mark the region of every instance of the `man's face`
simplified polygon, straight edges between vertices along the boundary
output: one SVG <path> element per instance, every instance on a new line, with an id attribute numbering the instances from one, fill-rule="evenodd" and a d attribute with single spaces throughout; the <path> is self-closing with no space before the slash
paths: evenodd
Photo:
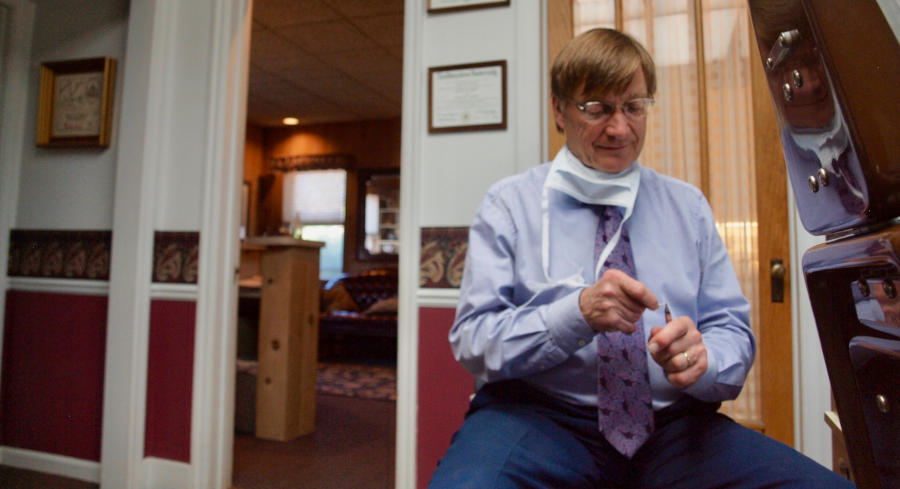
<path id="1" fill-rule="evenodd" d="M 611 173 L 617 173 L 625 169 L 636 160 L 642 149 L 646 130 L 646 117 L 636 119 L 627 117 L 622 110 L 618 110 L 605 121 L 592 121 L 575 106 L 590 101 L 606 102 L 620 105 L 628 101 L 649 96 L 643 71 L 639 69 L 624 92 L 617 94 L 584 94 L 581 88 L 572 101 L 563 101 L 553 97 L 553 107 L 556 123 L 565 132 L 568 148 L 584 164 L 596 170 Z"/>

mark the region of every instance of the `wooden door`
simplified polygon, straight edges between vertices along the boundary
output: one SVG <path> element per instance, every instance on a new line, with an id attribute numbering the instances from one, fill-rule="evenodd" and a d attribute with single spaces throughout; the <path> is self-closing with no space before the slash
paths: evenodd
<path id="1" fill-rule="evenodd" d="M 693 133 L 684 133 L 684 128 L 662 125 L 655 130 L 678 130 L 698 148 L 696 152 L 699 168 L 687 178 L 675 171 L 658 170 L 689 180 L 703 190 L 720 220 L 721 206 L 717 194 L 742 191 L 752 184 L 750 199 L 755 205 L 751 221 L 741 223 L 750 230 L 738 246 L 723 236 L 742 279 L 742 286 L 754 309 L 754 326 L 758 344 L 756 361 L 739 399 L 722 407 L 724 411 L 743 424 L 789 445 L 793 445 L 793 400 L 792 339 L 787 184 L 782 152 L 767 86 L 756 51 L 749 51 L 745 68 L 749 73 L 747 95 L 751 100 L 748 106 L 748 135 L 741 141 L 752 157 L 746 158 L 742 172 L 750 177 L 745 179 L 719 178 L 717 152 L 709 149 L 720 141 L 709 132 L 721 129 L 722 124 L 710 124 L 708 118 L 711 109 L 706 97 L 715 89 L 707 85 L 710 43 L 703 40 L 704 21 L 713 10 L 701 0 L 682 0 L 684 7 L 680 13 L 696 35 L 690 42 L 703 48 L 696 50 L 695 72 L 689 74 L 697 83 L 685 89 L 692 91 L 696 113 L 693 117 L 696 127 Z M 658 3 L 642 0 L 592 0 L 564 0 L 548 0 L 548 58 L 550 62 L 577 30 L 574 18 L 590 9 L 604 9 L 609 26 L 628 32 L 623 18 L 632 15 L 628 25 L 634 28 L 637 15 L 654 15 L 653 9 Z M 558 133 L 551 118 L 548 125 L 550 158 L 566 143 L 564 137 Z M 780 302 L 772 299 L 772 260 L 780 260 L 781 267 L 774 274 L 782 276 Z M 749 15 L 743 11 L 737 21 L 749 23 Z M 727 222 L 720 222 L 722 234 L 726 233 Z M 661 5 L 670 9 L 675 1 Z M 748 40 L 745 44 L 748 50 L 754 45 Z"/>

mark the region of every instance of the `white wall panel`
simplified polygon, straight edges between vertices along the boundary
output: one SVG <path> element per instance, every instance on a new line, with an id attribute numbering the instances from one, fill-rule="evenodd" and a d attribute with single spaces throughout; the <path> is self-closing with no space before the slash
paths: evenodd
<path id="1" fill-rule="evenodd" d="M 792 189 L 789 189 L 790 220 L 792 246 L 791 271 L 793 321 L 794 329 L 794 383 L 795 389 L 794 404 L 799 426 L 795 427 L 795 447 L 809 457 L 827 467 L 831 467 L 831 434 L 824 420 L 825 411 L 831 410 L 831 391 L 818 332 L 802 268 L 802 258 L 805 251 L 825 241 L 823 237 L 811 235 L 803 228 L 793 200 Z"/>
<path id="2" fill-rule="evenodd" d="M 117 155 L 116 144 L 117 122 L 120 104 L 122 63 L 124 59 L 128 4 L 126 0 L 79 1 L 63 0 L 42 0 L 37 4 L 33 37 L 29 89 L 27 94 L 25 143 L 22 154 L 17 212 L 14 227 L 30 229 L 110 229 L 112 225 L 112 206 Z M 118 59 L 116 93 L 112 129 L 112 145 L 107 149 L 87 148 L 35 148 L 35 131 L 39 67 L 42 62 L 109 56 Z"/>
<path id="3" fill-rule="evenodd" d="M 160 162 L 159 186 L 160 196 L 154 228 L 161 230 L 200 230 L 204 148 L 208 137 L 208 124 L 215 121 L 207 121 L 210 59 L 211 20 L 208 15 L 211 9 L 209 0 L 193 0 L 177 3 L 179 27 L 173 29 L 174 34 L 166 47 L 169 55 L 166 85 L 167 98 L 164 118 L 167 122 Z"/>
<path id="4" fill-rule="evenodd" d="M 422 56 L 424 67 L 420 76 L 425 88 L 422 102 L 424 127 L 419 128 L 421 136 L 421 188 L 420 223 L 422 227 L 443 226 L 468 226 L 488 187 L 502 177 L 513 174 L 541 161 L 542 121 L 540 110 L 542 95 L 542 28 L 541 1 L 516 1 L 509 6 L 427 15 L 424 20 Z M 427 132 L 427 69 L 431 67 L 498 60 L 505 60 L 507 64 L 507 129 L 433 134 Z"/>

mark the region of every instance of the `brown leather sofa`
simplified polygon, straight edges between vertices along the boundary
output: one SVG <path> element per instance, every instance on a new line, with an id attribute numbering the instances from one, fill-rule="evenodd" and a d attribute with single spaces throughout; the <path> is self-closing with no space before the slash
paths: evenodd
<path id="1" fill-rule="evenodd" d="M 346 335 L 397 338 L 397 269 L 374 269 L 355 274 L 345 274 L 326 283 L 322 291 L 319 324 L 320 336 Z"/>

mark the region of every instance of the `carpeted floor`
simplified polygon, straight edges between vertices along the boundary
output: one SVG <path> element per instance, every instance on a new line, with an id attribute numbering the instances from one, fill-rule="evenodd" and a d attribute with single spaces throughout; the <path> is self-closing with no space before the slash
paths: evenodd
<path id="1" fill-rule="evenodd" d="M 319 489 L 389 489 L 394 487 L 395 402 L 322 394 L 317 397 L 316 432 L 285 443 L 258 439 L 251 435 L 235 433 L 233 484 L 236 489 L 294 489 L 298 488 Z"/>
<path id="2" fill-rule="evenodd" d="M 39 472 L 0 465 L 0 487 L 7 489 L 99 489 L 98 484 L 53 475 Z"/>
<path id="3" fill-rule="evenodd" d="M 320 363 L 317 384 L 317 392 L 324 394 L 340 395 L 365 399 L 388 400 L 396 401 L 396 368 L 392 366 L 364 365 L 349 363 Z"/>

